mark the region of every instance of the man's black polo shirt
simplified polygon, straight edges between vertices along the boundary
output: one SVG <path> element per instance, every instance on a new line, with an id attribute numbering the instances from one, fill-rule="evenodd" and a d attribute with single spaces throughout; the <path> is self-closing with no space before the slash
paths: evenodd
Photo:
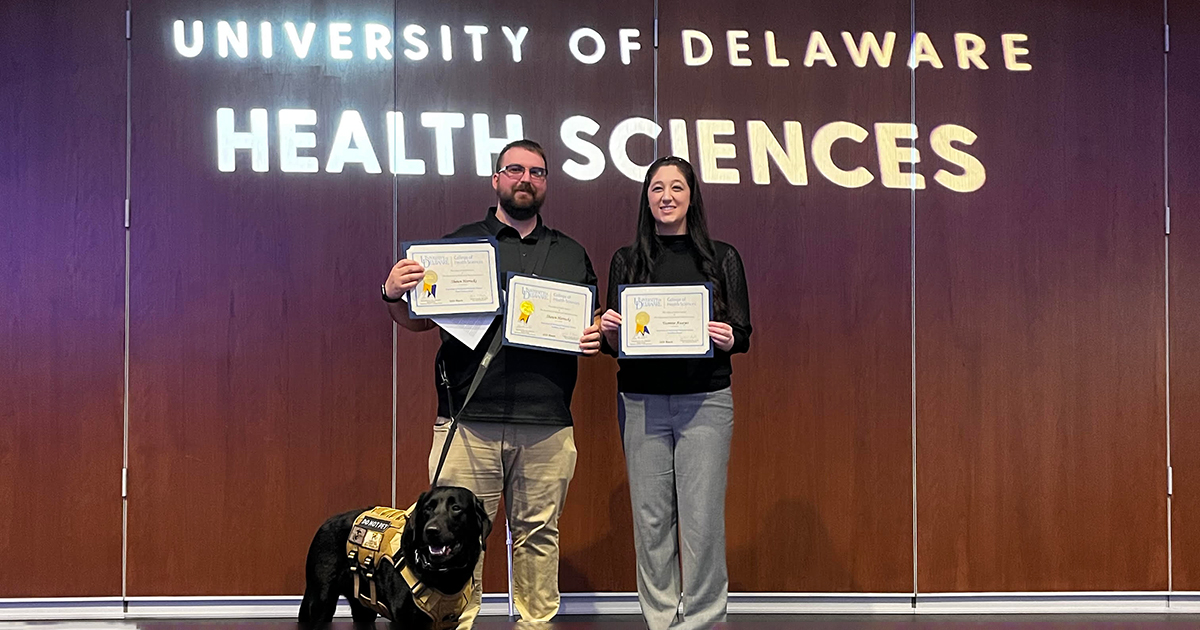
<path id="1" fill-rule="evenodd" d="M 488 368 L 477 390 L 459 419 L 473 421 L 529 423 L 568 426 L 572 424 L 570 404 L 577 377 L 578 358 L 573 355 L 502 346 Z M 498 244 L 498 264 L 502 286 L 506 283 L 508 271 L 532 273 L 536 245 L 541 238 L 551 239 L 542 277 L 596 286 L 597 280 L 591 262 L 582 246 L 562 233 L 544 226 L 539 215 L 537 227 L 523 240 L 515 229 L 498 220 L 493 206 L 483 221 L 462 226 L 446 238 L 494 236 Z M 438 354 L 438 361 L 444 361 L 456 411 L 461 406 L 480 363 L 494 335 L 498 334 L 502 318 L 498 317 L 474 351 L 444 331 L 441 332 L 442 344 Z M 435 364 L 439 416 L 450 417 L 446 389 L 440 382 Z"/>

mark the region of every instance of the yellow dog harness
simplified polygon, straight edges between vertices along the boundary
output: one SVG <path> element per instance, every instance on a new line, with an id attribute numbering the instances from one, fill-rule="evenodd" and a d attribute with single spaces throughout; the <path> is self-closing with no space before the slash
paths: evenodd
<path id="1" fill-rule="evenodd" d="M 400 573 L 410 589 L 416 606 L 433 620 L 433 629 L 438 630 L 455 628 L 462 613 L 470 602 L 474 587 L 474 578 L 468 579 L 463 589 L 458 593 L 446 594 L 423 584 L 404 561 L 401 547 L 402 533 L 416 505 L 404 510 L 385 507 L 377 507 L 358 516 L 353 525 L 346 547 L 354 584 L 354 597 L 361 603 L 386 618 L 391 619 L 391 611 L 378 600 L 376 573 L 381 564 L 387 563 Z"/>

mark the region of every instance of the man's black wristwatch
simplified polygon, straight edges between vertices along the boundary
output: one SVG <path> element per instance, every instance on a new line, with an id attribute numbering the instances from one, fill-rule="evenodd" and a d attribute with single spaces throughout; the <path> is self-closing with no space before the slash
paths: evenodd
<path id="1" fill-rule="evenodd" d="M 393 299 L 388 296 L 386 289 L 386 283 L 381 286 L 382 298 L 384 302 L 389 303 L 396 303 L 402 301 L 403 296 Z"/>

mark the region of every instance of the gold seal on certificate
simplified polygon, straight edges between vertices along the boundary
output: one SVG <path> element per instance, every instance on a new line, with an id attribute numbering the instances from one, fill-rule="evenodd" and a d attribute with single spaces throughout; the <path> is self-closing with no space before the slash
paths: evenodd
<path id="1" fill-rule="evenodd" d="M 622 320 L 619 354 L 620 358 L 652 358 L 712 357 L 713 352 L 707 326 L 711 317 L 711 286 L 707 284 L 683 285 L 657 284 L 653 285 L 623 285 L 619 287 L 619 303 Z"/>
<path id="2" fill-rule="evenodd" d="M 505 345 L 575 354 L 582 354 L 579 343 L 585 329 L 593 324 L 594 287 L 510 272 L 507 287 L 507 302 L 503 332 Z"/>
<path id="3" fill-rule="evenodd" d="M 410 317 L 421 318 L 444 315 L 493 314 L 500 312 L 501 302 L 497 269 L 496 243 L 491 239 L 476 238 L 472 239 L 450 239 L 404 243 L 404 256 L 421 264 L 426 270 L 424 277 L 408 294 Z"/>

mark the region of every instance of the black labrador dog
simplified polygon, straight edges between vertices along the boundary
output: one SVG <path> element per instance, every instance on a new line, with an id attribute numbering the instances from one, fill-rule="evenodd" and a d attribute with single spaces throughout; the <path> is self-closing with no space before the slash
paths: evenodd
<path id="1" fill-rule="evenodd" d="M 458 593 L 471 578 L 491 528 L 491 522 L 482 501 L 466 488 L 441 486 L 421 494 L 401 536 L 400 554 L 422 583 L 444 593 Z M 310 546 L 306 563 L 306 587 L 299 613 L 299 622 L 309 624 L 329 622 L 333 617 L 339 596 L 348 599 L 354 623 L 371 623 L 376 619 L 377 613 L 353 597 L 353 581 L 346 545 L 356 518 L 366 510 L 355 510 L 331 517 L 318 530 Z M 398 570 L 383 562 L 376 568 L 377 598 L 391 613 L 391 621 L 403 628 L 431 628 L 432 620 L 415 605 L 410 588 Z"/>

